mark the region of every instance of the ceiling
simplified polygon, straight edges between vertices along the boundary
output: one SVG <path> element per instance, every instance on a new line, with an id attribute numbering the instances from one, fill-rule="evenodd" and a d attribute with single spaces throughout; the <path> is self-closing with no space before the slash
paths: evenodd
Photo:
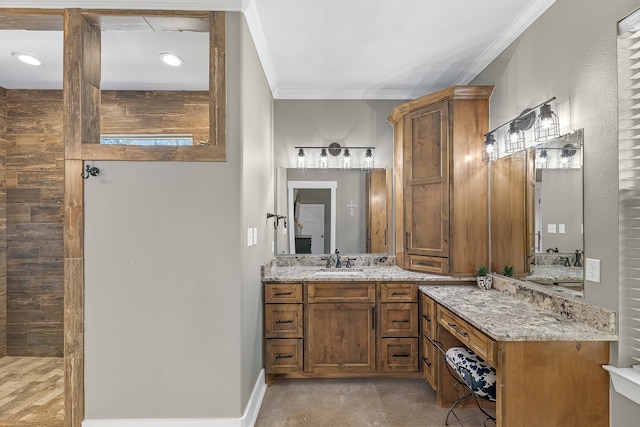
<path id="1" fill-rule="evenodd" d="M 274 98 L 279 99 L 410 99 L 453 85 L 467 85 L 556 0 L 457 0 L 453 1 L 435 0 L 188 0 L 46 1 L 15 0 L 2 2 L 4 7 L 128 9 L 213 10 L 240 11 L 244 13 Z M 208 87 L 208 38 L 207 33 L 151 31 L 102 31 L 102 89 L 202 90 Z M 48 31 L 9 29 L 0 31 L 0 86 L 8 88 L 62 89 L 62 31 L 55 31 L 55 25 L 48 25 Z M 170 68 L 160 63 L 157 55 L 163 52 L 178 53 L 186 64 L 179 68 Z M 11 52 L 26 52 L 41 58 L 43 66 L 35 67 L 19 63 Z"/>

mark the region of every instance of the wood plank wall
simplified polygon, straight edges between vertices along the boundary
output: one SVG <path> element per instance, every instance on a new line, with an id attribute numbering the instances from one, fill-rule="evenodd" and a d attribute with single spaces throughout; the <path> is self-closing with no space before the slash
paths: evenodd
<path id="1" fill-rule="evenodd" d="M 5 270 L 0 267 L 0 305 L 7 308 L 5 321 L 0 307 L 0 334 L 5 323 L 8 331 L 6 347 L 8 354 L 14 356 L 63 356 L 63 280 L 64 260 L 63 235 L 64 157 L 63 134 L 63 95 L 61 91 L 0 90 L 0 166 L 6 151 L 6 167 L 0 167 L 0 201 L 4 194 L 5 170 L 6 174 L 7 213 L 1 212 L 5 203 L 0 203 L 0 266 L 6 249 L 7 277 L 3 275 Z M 194 133 L 194 138 L 209 138 L 209 103 L 208 92 L 104 91 L 102 95 L 101 121 L 102 133 Z M 3 292 L 2 278 L 7 282 L 8 305 L 2 304 Z M 3 144 L 3 111 L 7 119 L 7 137 Z M 5 222 L 8 232 L 5 245 L 3 239 Z M 0 354 L 2 354 L 2 340 L 0 336 Z"/>
<path id="2" fill-rule="evenodd" d="M 8 354 L 15 356 L 63 356 L 63 246 L 62 211 L 64 179 L 64 154 L 62 125 L 63 117 L 63 91 L 19 90 L 7 90 L 7 156 L 6 175 L 7 197 L 7 306 Z"/>
<path id="3" fill-rule="evenodd" d="M 5 89 L 0 87 L 0 357 L 7 355 L 7 299 L 6 252 L 6 177 L 5 171 L 6 167 L 6 155 L 7 141 L 6 137 L 7 113 L 7 93 Z"/>

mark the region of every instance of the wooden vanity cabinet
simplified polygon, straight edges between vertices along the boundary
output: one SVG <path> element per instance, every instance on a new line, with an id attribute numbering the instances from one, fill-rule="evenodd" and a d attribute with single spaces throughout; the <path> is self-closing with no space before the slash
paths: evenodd
<path id="1" fill-rule="evenodd" d="M 386 372 L 415 372 L 419 370 L 418 358 L 419 348 L 418 331 L 419 327 L 418 304 L 418 290 L 416 284 L 406 283 L 381 283 L 380 288 L 380 342 L 381 348 L 380 355 L 381 371 Z"/>
<path id="2" fill-rule="evenodd" d="M 395 232 L 396 263 L 406 269 L 424 272 L 457 276 L 474 275 L 479 265 L 488 263 L 488 216 L 487 195 L 488 187 L 487 164 L 482 159 L 484 135 L 488 130 L 489 97 L 493 86 L 468 86 L 448 88 L 397 106 L 388 117 L 394 128 L 394 157 L 396 225 Z"/>
<path id="3" fill-rule="evenodd" d="M 429 340 L 429 338 L 436 340 L 437 321 L 436 306 L 436 302 L 425 294 L 420 294 L 420 309 L 421 313 L 420 318 L 421 325 L 420 348 L 420 356 L 421 368 L 424 377 L 434 390 L 437 390 L 437 366 L 438 368 L 437 358 L 439 354 Z"/>
<path id="4" fill-rule="evenodd" d="M 265 371 L 269 376 L 285 375 L 292 377 L 340 377 L 367 376 L 373 374 L 419 374 L 419 322 L 418 285 L 414 283 L 346 282 L 305 282 L 296 284 L 280 283 L 265 283 L 265 307 L 264 311 L 265 333 Z"/>
<path id="5" fill-rule="evenodd" d="M 307 347 L 306 370 L 313 373 L 330 372 L 374 372 L 376 367 L 375 358 L 375 283 L 308 283 L 307 335 L 306 340 Z"/>
<path id="6" fill-rule="evenodd" d="M 303 370 L 303 310 L 302 283 L 294 284 L 266 284 L 264 288 L 265 292 L 264 325 L 265 347 L 264 359 L 266 372 L 277 374 L 299 372 Z"/>

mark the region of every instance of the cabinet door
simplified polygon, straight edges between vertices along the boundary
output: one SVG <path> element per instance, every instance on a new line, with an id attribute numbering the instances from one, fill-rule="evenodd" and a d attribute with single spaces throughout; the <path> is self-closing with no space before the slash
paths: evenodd
<path id="1" fill-rule="evenodd" d="M 308 372 L 371 372 L 375 370 L 375 323 L 374 304 L 366 303 L 318 303 L 308 305 L 308 331 L 307 348 Z"/>
<path id="2" fill-rule="evenodd" d="M 390 169 L 376 169 L 367 174 L 366 183 L 366 210 L 367 214 L 366 221 L 366 253 L 389 253 L 389 235 L 391 215 L 391 187 L 392 177 Z"/>
<path id="3" fill-rule="evenodd" d="M 448 143 L 449 139 L 448 112 L 448 102 L 444 101 L 412 112 L 404 120 L 404 184 L 405 216 L 405 252 L 410 255 L 421 255 L 448 258 L 449 250 L 449 164 Z"/>

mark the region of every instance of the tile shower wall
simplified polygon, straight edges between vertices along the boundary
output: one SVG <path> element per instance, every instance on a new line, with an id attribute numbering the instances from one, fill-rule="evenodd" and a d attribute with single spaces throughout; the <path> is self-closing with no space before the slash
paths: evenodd
<path id="1" fill-rule="evenodd" d="M 62 91 L 7 90 L 7 148 L 6 169 L 7 209 L 6 216 L 7 234 L 6 238 L 7 268 L 7 354 L 14 356 L 63 356 L 63 220 L 62 209 L 64 184 L 63 163 L 63 114 Z"/>
<path id="2" fill-rule="evenodd" d="M 6 270 L 6 182 L 5 178 L 6 174 L 6 155 L 7 141 L 6 136 L 7 114 L 7 93 L 4 88 L 0 88 L 0 357 L 7 355 L 7 301 L 6 297 L 7 293 Z"/>

